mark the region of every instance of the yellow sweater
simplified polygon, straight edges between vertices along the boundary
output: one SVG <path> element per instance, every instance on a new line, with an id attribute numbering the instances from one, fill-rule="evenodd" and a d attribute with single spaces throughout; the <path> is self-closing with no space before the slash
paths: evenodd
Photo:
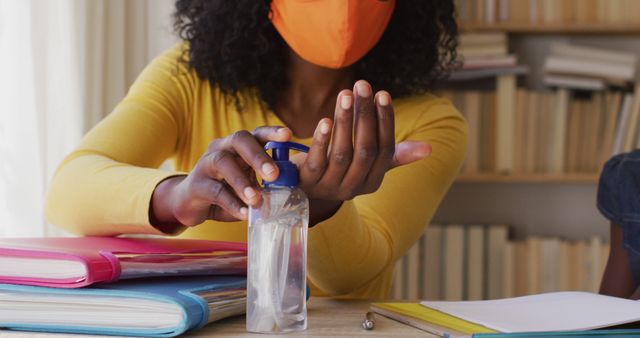
<path id="1" fill-rule="evenodd" d="M 238 112 L 233 101 L 225 100 L 220 90 L 177 61 L 182 47 L 176 46 L 155 59 L 142 73 L 112 113 L 88 133 L 76 150 L 66 157 L 60 165 L 51 183 L 46 202 L 46 216 L 50 222 L 76 234 L 109 236 L 127 233 L 159 233 L 149 222 L 148 213 L 151 195 L 157 184 L 166 177 L 190 172 L 212 139 L 224 137 L 238 130 L 250 130 L 263 125 L 284 125 L 274 113 L 261 105 L 256 96 L 247 91 L 245 111 Z M 449 101 L 426 95 L 394 100 L 397 140 L 421 140 L 430 143 L 433 149 L 431 157 L 389 171 L 377 192 L 346 201 L 334 216 L 310 229 L 308 237 L 308 277 L 314 296 L 340 296 L 350 298 L 384 298 L 390 287 L 394 264 L 420 237 L 457 173 L 465 153 L 466 143 L 466 123 Z M 182 232 L 179 237 L 231 241 L 247 241 L 247 222 L 207 222 Z M 166 159 L 172 159 L 176 172 L 170 172 L 157 169 Z M 309 146 L 311 139 L 294 139 Z"/>

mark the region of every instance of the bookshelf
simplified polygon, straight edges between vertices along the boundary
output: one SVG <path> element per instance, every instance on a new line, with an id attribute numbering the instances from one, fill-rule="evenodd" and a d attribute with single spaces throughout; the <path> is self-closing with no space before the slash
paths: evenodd
<path id="1" fill-rule="evenodd" d="M 608 35 L 613 34 L 620 35 L 633 35 L 640 34 L 640 24 L 636 23 L 629 23 L 615 24 L 611 23 L 601 24 L 569 23 L 537 23 L 539 24 L 525 22 L 523 23 L 494 23 L 490 24 L 478 23 L 466 23 L 461 25 L 460 30 L 463 32 L 503 32 L 513 34 L 548 34 L 552 35 L 563 34 L 590 35 Z"/>
<path id="2" fill-rule="evenodd" d="M 596 207 L 596 201 L 599 173 L 594 168 L 588 172 L 546 173 L 531 172 L 527 173 L 501 174 L 491 172 L 462 172 L 457 178 L 433 219 L 434 224 L 510 224 L 513 238 L 522 240 L 530 236 L 548 236 L 571 240 L 583 240 L 597 235 L 608 243 L 609 230 L 608 223 L 599 213 Z M 517 56 L 519 64 L 527 65 L 530 69 L 529 74 L 518 79 L 518 87 L 532 90 L 553 92 L 543 81 L 545 57 L 550 53 L 551 45 L 566 43 L 583 46 L 625 51 L 640 55 L 640 21 L 628 16 L 638 16 L 639 11 L 627 11 L 626 19 L 614 20 L 605 17 L 599 22 L 576 22 L 566 21 L 546 22 L 538 16 L 537 22 L 518 21 L 502 22 L 498 13 L 493 18 L 494 22 L 489 23 L 472 20 L 460 24 L 461 31 L 471 33 L 501 32 L 507 35 L 509 51 Z M 599 7 L 621 1 L 579 0 L 555 1 L 537 0 L 460 0 L 465 1 L 494 2 L 498 12 L 501 2 L 551 4 L 570 2 L 577 4 L 597 1 Z"/>
<path id="3" fill-rule="evenodd" d="M 638 17 L 640 1 L 613 0 L 454 0 L 461 32 L 459 51 L 465 62 L 474 61 L 468 70 L 475 71 L 488 61 L 502 65 L 515 56 L 518 67 L 523 65 L 530 70 L 525 76 L 515 76 L 517 85 L 503 71 L 494 73 L 495 89 L 491 92 L 461 83 L 448 92 L 444 89 L 440 95 L 450 98 L 466 117 L 474 134 L 470 139 L 472 147 L 456 183 L 494 183 L 597 184 L 599 167 L 611 156 L 611 148 L 615 153 L 632 150 L 636 145 L 637 133 L 637 117 L 632 112 L 628 121 L 610 111 L 623 110 L 613 98 L 632 92 L 639 48 L 631 47 L 639 42 L 640 28 Z M 558 95 L 558 83 L 572 76 L 562 73 L 576 62 L 565 54 L 572 48 L 573 56 L 605 58 L 607 51 L 626 51 L 632 58 L 629 77 L 621 82 L 614 82 L 607 78 L 592 85 L 601 87 L 578 90 L 563 88 L 564 95 Z M 545 122 L 528 133 L 541 133 L 536 129 L 557 129 L 541 137 L 519 140 L 519 136 L 503 137 L 511 132 L 519 135 L 533 124 L 539 124 L 541 119 Z M 540 147 L 546 152 L 557 152 L 546 159 L 540 154 L 522 155 L 525 151 L 533 153 L 532 147 Z M 616 122 L 619 128 L 607 135 L 622 134 L 622 141 L 601 136 Z M 532 111 L 547 117 L 528 118 Z M 585 74 L 573 75 L 571 80 L 584 79 Z M 578 132 L 585 123 L 590 123 L 589 129 Z M 568 46 L 558 49 L 551 45 L 559 43 Z M 500 83 L 507 83 L 505 92 L 500 90 Z M 586 98 L 574 93 L 589 93 Z M 521 142 L 515 145 L 500 140 Z M 609 127 L 595 127 L 608 122 Z M 590 138 L 594 131 L 602 134 Z M 587 110 L 596 110 L 585 117 Z M 619 127 L 627 122 L 631 127 Z M 586 140 L 587 146 L 576 140 Z M 612 65 L 621 62 L 609 60 Z M 559 66 L 559 61 L 569 65 Z M 556 106 L 569 107 L 562 110 Z M 560 88 L 568 85 L 564 81 Z M 601 68 L 592 65 L 590 69 Z"/>
<path id="4" fill-rule="evenodd" d="M 491 298 L 561 290 L 597 291 L 608 256 L 609 225 L 596 208 L 599 172 L 606 160 L 614 154 L 640 148 L 640 77 L 637 72 L 640 56 L 640 0 L 455 0 L 462 36 L 459 51 L 465 62 L 454 78 L 435 93 L 451 100 L 468 121 L 470 146 L 461 172 L 444 198 L 425 235 L 396 266 L 392 298 L 462 299 Z M 602 73 L 611 65 L 620 66 L 615 75 Z M 492 229 L 508 228 L 496 238 L 491 235 Z M 479 286 L 481 296 L 469 287 Z M 503 279 L 491 281 L 492 277 L 504 275 Z"/>
<path id="5" fill-rule="evenodd" d="M 503 175 L 499 174 L 474 174 L 469 175 L 461 174 L 456 179 L 456 183 L 545 183 L 554 184 L 569 183 L 573 184 L 577 183 L 588 184 L 592 184 L 597 183 L 599 176 L 596 174 L 580 174 L 562 175 L 540 174 L 507 174 Z"/>

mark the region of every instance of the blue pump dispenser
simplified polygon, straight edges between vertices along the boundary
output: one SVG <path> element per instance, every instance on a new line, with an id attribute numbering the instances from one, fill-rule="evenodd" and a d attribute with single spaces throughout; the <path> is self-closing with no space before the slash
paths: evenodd
<path id="1" fill-rule="evenodd" d="M 293 149 L 298 151 L 305 152 L 309 152 L 309 147 L 295 142 L 280 142 L 270 141 L 265 146 L 265 150 L 272 149 L 272 157 L 278 167 L 280 172 L 278 178 L 273 181 L 263 181 L 265 187 L 274 186 L 281 186 L 294 187 L 298 186 L 299 178 L 299 174 L 296 165 L 289 160 L 289 150 Z"/>

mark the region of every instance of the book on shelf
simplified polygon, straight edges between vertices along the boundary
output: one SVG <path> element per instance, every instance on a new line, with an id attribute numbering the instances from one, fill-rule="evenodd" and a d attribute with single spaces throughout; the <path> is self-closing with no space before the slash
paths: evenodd
<path id="1" fill-rule="evenodd" d="M 370 308 L 377 313 L 441 337 L 501 337 L 500 333 L 509 334 L 504 337 L 531 337 L 525 333 L 532 333 L 537 336 L 568 336 L 581 335 L 588 331 L 595 336 L 600 333 L 604 336 L 615 335 L 624 335 L 631 336 L 640 334 L 638 329 L 591 331 L 607 328 L 615 328 L 625 324 L 637 323 L 640 319 L 640 305 L 638 301 L 584 292 L 554 292 L 527 296 L 483 301 L 422 301 L 418 303 L 373 303 Z"/>
<path id="2" fill-rule="evenodd" d="M 553 105 L 552 117 L 550 120 L 550 125 L 551 129 L 549 134 L 550 138 L 548 139 L 549 157 L 547 158 L 549 165 L 548 171 L 555 174 L 563 173 L 564 168 L 563 164 L 566 154 L 566 150 L 564 145 L 565 139 L 565 131 L 567 127 L 567 119 L 569 106 L 570 92 L 565 88 L 559 88 L 556 93 Z"/>
<path id="3" fill-rule="evenodd" d="M 515 294 L 515 273 L 516 269 L 515 254 L 515 243 L 513 242 L 506 241 L 504 248 L 504 259 L 503 257 L 504 265 L 504 271 L 502 277 L 503 288 L 502 293 L 503 297 L 513 297 Z"/>
<path id="4" fill-rule="evenodd" d="M 460 68 L 453 71 L 448 80 L 453 81 L 473 80 L 478 79 L 489 78 L 501 75 L 523 75 L 528 73 L 529 69 L 526 65 L 518 65 L 517 57 L 513 54 L 508 54 L 508 40 L 506 34 L 502 33 L 461 33 L 459 37 L 459 46 L 457 51 L 463 63 Z"/>
<path id="5" fill-rule="evenodd" d="M 497 131 L 496 140 L 496 171 L 500 173 L 508 173 L 513 172 L 513 163 L 514 149 L 513 147 L 515 134 L 513 128 L 514 122 L 514 112 L 516 108 L 516 88 L 517 84 L 515 76 L 512 75 L 508 76 L 500 76 L 497 78 L 496 91 L 496 127 Z"/>
<path id="6" fill-rule="evenodd" d="M 443 261 L 442 274 L 445 281 L 442 283 L 444 299 L 455 300 L 462 300 L 464 296 L 464 265 L 465 259 L 464 255 L 465 243 L 465 228 L 461 225 L 450 225 L 443 228 L 443 236 L 442 240 L 444 247 L 442 257 Z M 415 267 L 409 267 L 409 269 L 415 269 Z"/>
<path id="7" fill-rule="evenodd" d="M 545 74 L 543 78 L 543 82 L 546 86 L 564 88 L 574 89 L 578 90 L 599 91 L 606 89 L 607 85 L 603 79 L 589 77 L 570 75 L 549 74 Z"/>
<path id="8" fill-rule="evenodd" d="M 555 43 L 550 45 L 550 55 L 572 59 L 578 59 L 596 62 L 601 62 L 607 64 L 618 64 L 630 68 L 635 68 L 637 63 L 637 56 L 635 53 L 617 50 L 612 50 L 608 49 L 562 43 Z"/>
<path id="9" fill-rule="evenodd" d="M 625 145 L 626 139 L 626 134 L 629 130 L 629 126 L 632 107 L 635 99 L 634 94 L 630 93 L 625 93 L 621 102 L 619 103 L 621 104 L 618 116 L 620 116 L 616 122 L 616 129 L 618 132 L 614 134 L 613 149 L 613 153 L 618 153 L 623 151 Z"/>
<path id="10" fill-rule="evenodd" d="M 0 328 L 24 331 L 36 331 L 112 335 L 170 337 L 177 336 L 189 330 L 199 328 L 207 324 L 228 317 L 245 313 L 246 303 L 246 277 L 229 276 L 182 276 L 174 277 L 131 279 L 108 284 L 98 284 L 81 288 L 56 288 L 26 285 L 0 284 Z"/>
<path id="11" fill-rule="evenodd" d="M 640 10 L 640 3 L 632 0 L 501 0 L 455 0 L 459 22 L 488 25 L 501 24 L 562 24 L 566 25 L 575 24 L 583 25 L 604 24 L 618 25 L 623 24 L 636 24 Z"/>
<path id="12" fill-rule="evenodd" d="M 443 263 L 442 259 L 443 243 L 441 240 L 443 237 L 443 227 L 435 225 L 428 227 L 424 234 L 419 241 L 423 254 L 420 265 L 417 270 L 422 272 L 422 277 L 420 286 L 422 287 L 419 297 L 426 299 L 442 299 L 442 292 L 443 277 L 441 274 Z M 395 274 L 397 277 L 401 271 Z M 397 300 L 403 297 L 396 297 Z"/>
<path id="13" fill-rule="evenodd" d="M 638 124 L 640 121 L 640 85 L 637 85 L 633 94 L 633 99 L 632 103 L 630 107 L 630 113 L 629 120 L 628 129 L 625 134 L 624 143 L 622 150 L 624 152 L 628 152 L 640 145 L 640 140 L 638 137 L 638 130 L 639 132 Z"/>
<path id="14" fill-rule="evenodd" d="M 513 243 L 514 249 L 514 257 L 513 261 L 514 267 L 511 275 L 504 276 L 506 278 L 513 277 L 513 290 L 512 295 L 522 295 L 531 294 L 529 287 L 528 258 L 529 260 L 527 242 L 523 241 Z"/>
<path id="15" fill-rule="evenodd" d="M 507 46 L 508 42 L 508 38 L 506 34 L 501 32 L 479 33 L 468 32 L 464 32 L 459 35 L 459 42 L 460 46 L 475 47 L 482 48 L 480 47 L 488 45 L 491 46 L 499 46 L 501 51 L 502 52 L 498 54 L 506 54 L 508 49 Z"/>
<path id="16" fill-rule="evenodd" d="M 36 285 L 63 288 L 77 288 L 101 282 L 113 282 L 117 280 L 157 276 L 229 274 L 246 274 L 246 243 L 158 238 L 77 237 L 59 238 L 0 238 L 0 283 Z"/>
<path id="17" fill-rule="evenodd" d="M 549 74 L 572 75 L 587 77 L 599 78 L 603 79 L 607 82 L 618 85 L 623 85 L 634 77 L 635 69 L 626 65 L 614 64 L 609 64 L 601 62 L 582 60 L 575 58 L 567 58 L 555 56 L 550 56 L 545 60 L 544 71 Z"/>
<path id="18" fill-rule="evenodd" d="M 407 287 L 406 298 L 409 299 L 420 299 L 420 269 L 407 269 L 407 278 L 406 289 Z M 419 266 L 421 265 L 420 254 L 420 246 L 413 246 L 407 253 L 408 257 L 407 264 L 408 267 Z"/>
<path id="19" fill-rule="evenodd" d="M 529 74 L 529 67 L 526 65 L 514 65 L 516 66 L 504 67 L 478 68 L 456 70 L 451 73 L 447 80 L 453 82 L 465 81 L 482 79 L 499 77 L 500 76 L 519 76 Z"/>
<path id="20" fill-rule="evenodd" d="M 542 282 L 540 285 L 540 292 L 550 292 L 560 290 L 561 279 L 564 274 L 559 264 L 560 262 L 560 247 L 561 243 L 559 239 L 551 237 L 549 238 L 543 238 L 541 242 L 540 249 L 541 256 L 540 265 L 540 271 L 541 275 L 540 280 Z M 556 273 L 561 277 L 556 279 Z"/>
<path id="21" fill-rule="evenodd" d="M 465 256 L 464 260 L 465 274 L 468 278 L 464 280 L 465 290 L 464 298 L 470 300 L 480 300 L 484 298 L 486 282 L 485 284 L 484 272 L 487 267 L 485 263 L 488 259 L 485 256 L 485 232 L 482 225 L 469 225 L 465 233 Z"/>
<path id="22" fill-rule="evenodd" d="M 503 297 L 505 288 L 504 282 L 507 269 L 505 269 L 505 259 L 508 234 L 508 227 L 505 225 L 493 225 L 485 228 L 486 240 L 487 268 L 485 272 L 487 281 L 485 294 L 485 298 L 491 299 Z"/>
<path id="23" fill-rule="evenodd" d="M 496 32 L 492 32 L 488 33 L 461 33 L 458 39 L 459 45 L 457 51 L 466 60 L 490 58 L 507 58 L 515 60 L 515 55 L 508 55 L 508 39 L 506 33 Z"/>
<path id="24" fill-rule="evenodd" d="M 393 283 L 391 291 L 391 297 L 395 299 L 407 299 L 407 284 L 405 283 L 407 272 L 404 266 L 408 266 L 408 259 L 403 258 L 396 261 L 394 268 L 394 276 Z"/>
<path id="25" fill-rule="evenodd" d="M 517 66 L 517 57 L 511 54 L 510 55 L 498 56 L 488 56 L 484 57 L 464 58 L 463 68 L 464 70 L 479 69 L 489 69 L 496 68 L 500 69 L 507 68 L 511 68 Z"/>
<path id="26" fill-rule="evenodd" d="M 554 237 L 542 237 L 532 236 L 522 240 L 509 240 L 509 229 L 508 225 L 438 225 L 429 225 L 426 232 L 410 251 L 423 253 L 420 259 L 414 258 L 415 254 L 410 253 L 397 261 L 393 281 L 391 298 L 396 299 L 465 300 L 493 299 L 555 291 L 582 291 L 597 292 L 608 255 L 609 245 L 596 236 L 589 239 L 569 241 Z"/>
<path id="27" fill-rule="evenodd" d="M 591 85 L 595 86 L 596 82 L 624 87 L 635 78 L 636 70 L 637 58 L 636 54 L 623 51 L 613 51 L 609 49 L 598 48 L 556 43 L 551 45 L 549 53 L 546 57 L 544 63 L 544 69 L 545 75 L 550 76 L 550 80 L 555 80 L 557 87 L 563 83 L 557 79 L 564 80 L 564 84 L 576 84 L 578 83 L 586 86 L 591 79 Z M 545 83 L 550 84 L 549 78 L 545 78 Z"/>

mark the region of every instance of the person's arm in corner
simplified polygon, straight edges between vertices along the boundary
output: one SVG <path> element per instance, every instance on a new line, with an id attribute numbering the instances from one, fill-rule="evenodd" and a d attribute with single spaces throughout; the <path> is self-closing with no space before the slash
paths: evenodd
<path id="1" fill-rule="evenodd" d="M 599 292 L 601 294 L 618 297 L 629 298 L 633 295 L 636 288 L 630 268 L 629 256 L 627 251 L 623 245 L 623 228 L 619 225 L 611 223 L 610 228 L 610 252 Z M 638 295 L 635 295 L 634 299 L 639 299 Z"/>
<path id="2" fill-rule="evenodd" d="M 333 216 L 309 229 L 308 249 L 308 276 L 313 285 L 332 296 L 343 295 L 358 289 L 381 274 L 409 249 L 421 235 L 457 174 L 464 157 L 466 146 L 466 125 L 463 119 L 448 101 L 439 99 L 425 107 L 410 124 L 411 128 L 400 126 L 398 130 L 413 130 L 397 137 L 396 141 L 407 140 L 424 141 L 432 146 L 431 156 L 411 164 L 395 168 L 387 173 L 381 186 L 375 193 L 359 196 L 352 200 L 344 202 Z"/>
<path id="3" fill-rule="evenodd" d="M 149 203 L 153 192 L 158 183 L 169 177 L 183 174 L 176 172 L 169 172 L 156 169 L 173 154 L 178 146 L 178 135 L 183 133 L 185 112 L 189 106 L 189 97 L 186 93 L 192 92 L 193 82 L 177 60 L 181 52 L 180 47 L 175 47 L 157 58 L 146 68 L 133 85 L 125 98 L 115 108 L 111 114 L 88 133 L 76 150 L 66 157 L 57 169 L 48 191 L 45 210 L 47 219 L 52 223 L 72 233 L 86 235 L 115 235 L 125 233 L 148 233 L 163 234 L 160 230 L 150 226 L 149 213 Z M 181 226 L 163 228 L 165 232 L 179 233 Z"/>
<path id="4" fill-rule="evenodd" d="M 637 215 L 640 209 L 637 198 L 639 191 L 637 185 L 632 183 L 637 181 L 639 177 L 640 149 L 632 152 L 619 154 L 609 159 L 604 165 L 600 174 L 597 196 L 597 207 L 600 212 L 610 223 L 610 253 L 602 280 L 600 290 L 601 294 L 619 297 L 638 299 L 640 295 L 637 289 L 637 257 L 633 256 L 638 246 L 638 241 L 633 234 L 633 227 L 637 226 L 637 222 L 629 222 L 629 215 Z M 626 233 L 630 228 L 632 232 Z"/>

